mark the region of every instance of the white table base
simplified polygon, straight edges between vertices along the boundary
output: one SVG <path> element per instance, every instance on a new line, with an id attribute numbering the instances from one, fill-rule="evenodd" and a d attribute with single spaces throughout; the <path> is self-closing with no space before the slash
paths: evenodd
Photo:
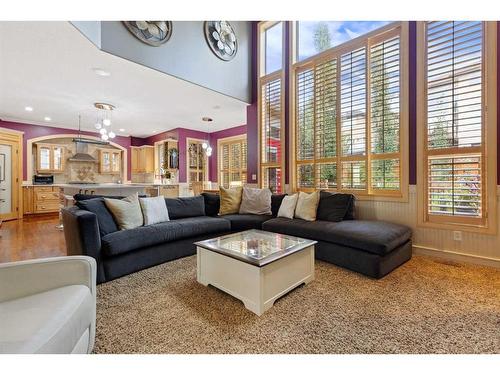
<path id="1" fill-rule="evenodd" d="M 306 284 L 314 280 L 314 246 L 311 246 L 261 267 L 255 266 L 246 262 L 197 246 L 197 281 L 205 286 L 211 285 L 229 294 L 242 301 L 247 309 L 260 316 L 273 305 L 276 300 L 301 284 Z"/>

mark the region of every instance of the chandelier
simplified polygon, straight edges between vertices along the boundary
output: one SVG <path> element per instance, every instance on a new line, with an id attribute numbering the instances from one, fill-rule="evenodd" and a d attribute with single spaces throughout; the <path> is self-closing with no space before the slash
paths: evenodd
<path id="1" fill-rule="evenodd" d="M 99 132 L 102 140 L 107 141 L 116 137 L 116 134 L 112 131 L 111 127 L 112 123 L 112 112 L 116 107 L 112 105 L 107 103 L 94 103 L 94 106 L 97 110 L 95 127 Z"/>
<path id="2" fill-rule="evenodd" d="M 212 148 L 208 142 L 209 141 L 205 141 L 202 143 L 202 147 L 205 152 L 206 156 L 209 157 L 212 155 Z M 212 118 L 208 117 L 202 117 L 202 121 L 207 122 L 212 122 L 213 120 Z"/>

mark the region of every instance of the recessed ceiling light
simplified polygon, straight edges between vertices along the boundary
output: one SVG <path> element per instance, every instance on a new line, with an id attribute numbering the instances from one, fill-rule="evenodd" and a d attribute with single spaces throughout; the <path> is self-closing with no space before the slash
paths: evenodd
<path id="1" fill-rule="evenodd" d="M 124 132 L 125 130 L 126 129 L 120 128 L 119 131 Z"/>
<path id="2" fill-rule="evenodd" d="M 208 117 L 202 117 L 202 121 L 208 122 L 212 122 L 213 120 L 212 118 Z"/>
<path id="3" fill-rule="evenodd" d="M 92 69 L 96 75 L 103 77 L 107 77 L 111 75 L 111 73 L 100 68 L 92 68 Z"/>
<path id="4" fill-rule="evenodd" d="M 45 118 L 44 116 L 44 120 L 47 122 L 50 122 L 51 120 L 51 118 L 47 116 Z"/>
<path id="5" fill-rule="evenodd" d="M 25 107 L 25 111 L 32 112 L 33 111 L 33 107 L 27 106 Z"/>

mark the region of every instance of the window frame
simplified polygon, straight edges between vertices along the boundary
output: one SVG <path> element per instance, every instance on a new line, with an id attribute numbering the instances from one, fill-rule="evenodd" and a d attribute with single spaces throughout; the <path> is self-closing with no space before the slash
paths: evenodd
<path id="1" fill-rule="evenodd" d="M 291 120 L 290 133 L 290 153 L 291 157 L 290 178 L 293 191 L 315 191 L 320 190 L 351 193 L 361 200 L 394 201 L 407 202 L 409 186 L 409 48 L 409 23 L 405 21 L 396 21 L 346 42 L 300 61 L 296 61 L 297 51 L 297 26 L 296 22 L 290 22 L 290 39 L 289 86 L 289 115 Z M 362 47 L 366 48 L 365 58 L 367 79 L 366 84 L 366 131 L 365 156 L 342 156 L 341 143 L 340 96 L 337 97 L 337 151 L 335 156 L 337 168 L 337 183 L 336 188 L 316 189 L 318 188 L 298 188 L 297 165 L 311 163 L 311 161 L 306 162 L 298 161 L 297 158 L 296 83 L 297 72 L 309 69 L 335 58 L 337 59 L 337 90 L 340 90 L 341 72 L 339 68 L 341 55 L 356 50 Z M 377 155 L 371 152 L 370 126 L 371 122 L 369 65 L 370 61 L 370 50 L 371 46 L 397 35 L 400 39 L 400 95 L 399 152 L 394 154 L 399 155 L 400 165 L 400 188 L 396 190 L 371 189 L 371 160 L 388 159 L 388 154 Z M 364 160 L 366 164 L 366 190 L 350 189 L 343 189 L 341 180 L 342 170 L 341 162 Z M 316 165 L 325 161 L 314 158 L 312 162 Z"/>
<path id="2" fill-rule="evenodd" d="M 280 168 L 281 172 L 281 190 L 275 193 L 284 193 L 286 190 L 285 182 L 287 173 L 285 169 L 286 144 L 285 115 L 286 110 L 285 103 L 285 64 L 287 63 L 286 44 L 287 21 L 261 21 L 257 25 L 257 75 L 258 79 L 257 86 L 258 139 L 258 186 L 263 189 L 264 185 L 265 169 L 276 168 Z M 270 82 L 280 79 L 280 106 L 281 110 L 280 117 L 280 129 L 279 136 L 281 148 L 281 159 L 278 163 L 267 162 L 263 162 L 262 158 L 263 148 L 262 136 L 263 134 L 262 111 L 262 90 L 263 86 Z M 265 31 L 274 26 L 282 22 L 282 64 L 281 69 L 265 75 Z"/>
<path id="3" fill-rule="evenodd" d="M 248 180 L 248 176 L 247 174 L 248 168 L 248 153 L 247 134 L 242 134 L 240 135 L 232 136 L 218 139 L 217 142 L 217 165 L 217 176 L 219 185 L 223 187 L 222 173 L 227 172 L 230 177 L 232 172 L 237 171 L 241 174 L 240 175 L 244 173 L 246 177 L 244 182 L 241 183 L 245 184 Z M 243 160 L 240 161 L 240 169 L 231 169 L 231 162 L 230 151 L 229 154 L 229 167 L 227 170 L 223 168 L 223 146 L 227 145 L 230 146 L 236 143 L 246 143 L 247 155 L 246 159 L 247 163 L 243 166 Z M 231 179 L 229 176 L 229 184 L 231 183 Z"/>
<path id="4" fill-rule="evenodd" d="M 417 26 L 417 179 L 421 184 L 417 184 L 417 225 L 424 227 L 475 232 L 487 234 L 496 234 L 497 230 L 496 218 L 497 212 L 497 95 L 497 21 L 483 21 L 482 60 L 483 69 L 482 74 L 482 113 L 483 121 L 481 146 L 469 147 L 455 147 L 428 153 L 427 148 L 427 85 L 426 72 L 427 68 L 426 35 L 426 21 L 418 21 Z M 482 218 L 450 215 L 428 214 L 428 157 L 440 154 L 451 157 L 473 155 L 473 150 L 481 155 L 481 172 L 483 189 L 482 194 Z"/>

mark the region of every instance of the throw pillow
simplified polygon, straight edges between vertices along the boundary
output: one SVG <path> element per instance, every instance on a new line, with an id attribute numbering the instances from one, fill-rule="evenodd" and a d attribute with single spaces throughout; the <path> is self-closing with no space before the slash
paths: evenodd
<path id="1" fill-rule="evenodd" d="M 285 196 L 282 200 L 279 210 L 277 214 L 277 217 L 283 217 L 291 219 L 293 219 L 295 211 L 298 198 L 298 194 L 294 194 L 290 196 Z"/>
<path id="2" fill-rule="evenodd" d="M 316 214 L 319 198 L 319 194 L 320 193 L 316 192 L 309 194 L 303 192 L 299 192 L 298 200 L 295 211 L 295 217 L 308 221 L 312 221 L 316 220 Z"/>
<path id="3" fill-rule="evenodd" d="M 239 212 L 240 205 L 242 196 L 242 187 L 227 189 L 220 187 L 220 204 L 219 215 L 236 214 Z"/>
<path id="4" fill-rule="evenodd" d="M 204 192 L 200 195 L 204 197 L 205 209 L 205 215 L 208 216 L 217 216 L 220 208 L 220 196 L 217 194 Z"/>
<path id="5" fill-rule="evenodd" d="M 243 187 L 240 209 L 239 207 L 239 214 L 256 214 L 269 215 L 272 213 L 271 208 L 271 198 L 272 194 L 270 189 L 261 189 L 257 188 Z"/>
<path id="6" fill-rule="evenodd" d="M 76 206 L 81 209 L 89 211 L 93 213 L 97 216 L 97 219 L 99 230 L 101 237 L 107 234 L 112 233 L 118 231 L 118 228 L 111 213 L 106 206 L 103 197 L 100 198 L 96 198 L 79 201 L 76 201 Z"/>
<path id="7" fill-rule="evenodd" d="M 320 196 L 317 212 L 317 219 L 322 220 L 334 222 L 338 222 L 344 220 L 350 206 L 352 205 L 353 195 L 349 194 L 339 193 L 333 193 L 321 191 Z"/>
<path id="8" fill-rule="evenodd" d="M 120 200 L 116 199 L 103 198 L 107 207 L 113 215 L 117 223 L 120 230 L 132 229 L 143 225 L 143 217 L 137 193 Z"/>
<path id="9" fill-rule="evenodd" d="M 271 206 L 272 216 L 276 217 L 277 215 L 282 202 L 282 201 L 287 194 L 272 194 L 271 199 Z"/>
<path id="10" fill-rule="evenodd" d="M 162 222 L 169 221 L 169 217 L 167 207 L 163 196 L 157 196 L 159 197 L 143 198 L 139 199 L 144 219 L 144 225 L 150 225 Z"/>

